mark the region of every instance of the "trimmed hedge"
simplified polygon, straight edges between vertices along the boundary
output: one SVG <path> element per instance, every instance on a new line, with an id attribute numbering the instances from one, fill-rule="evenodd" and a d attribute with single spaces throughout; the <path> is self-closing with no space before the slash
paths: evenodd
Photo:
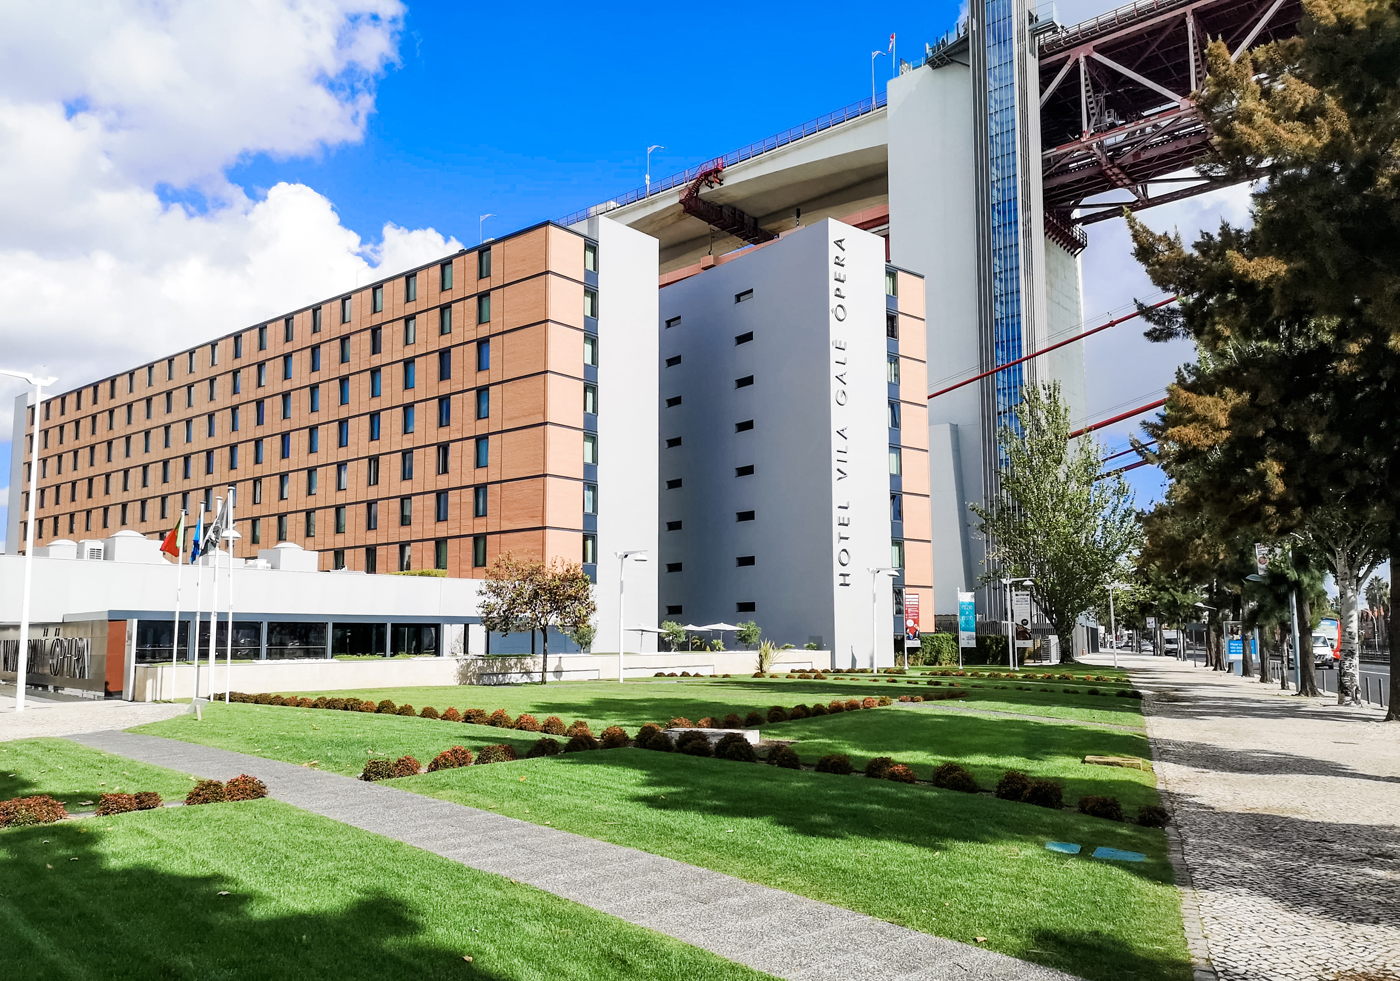
<path id="1" fill-rule="evenodd" d="M 1078 810 L 1087 815 L 1115 821 L 1122 822 L 1123 818 L 1121 803 L 1116 797 L 1110 796 L 1087 795 L 1080 798 L 1078 802 Z"/>
<path id="2" fill-rule="evenodd" d="M 226 782 L 224 786 L 225 800 L 230 802 L 251 800 L 265 798 L 267 794 L 267 789 L 265 784 L 257 778 L 246 774 L 240 774 Z"/>
<path id="3" fill-rule="evenodd" d="M 847 754 L 836 753 L 827 755 L 820 758 L 815 765 L 816 772 L 843 775 L 851 775 L 854 771 Z"/>
<path id="4" fill-rule="evenodd" d="M 933 774 L 932 782 L 935 787 L 966 793 L 977 793 L 980 788 L 975 778 L 970 771 L 956 763 L 948 762 L 937 767 Z"/>
<path id="5" fill-rule="evenodd" d="M 531 759 L 559 755 L 562 751 L 561 743 L 549 736 L 543 736 L 526 752 L 526 758 Z"/>
<path id="6" fill-rule="evenodd" d="M 485 746 L 478 753 L 475 765 L 482 765 L 495 763 L 516 761 L 517 756 L 513 747 L 507 744 L 498 744 Z"/>
<path id="7" fill-rule="evenodd" d="M 445 769 L 458 768 L 471 766 L 473 762 L 473 755 L 470 750 L 460 746 L 454 746 L 449 749 L 442 751 L 431 760 L 427 768 L 430 773 Z"/>
<path id="8" fill-rule="evenodd" d="M 1030 786 L 1030 779 L 1024 772 L 1016 770 L 1007 770 L 998 783 L 994 794 L 1001 799 L 1018 802 L 1023 801 Z"/>
<path id="9" fill-rule="evenodd" d="M 490 714 L 485 724 L 495 727 L 508 729 L 514 727 L 514 721 L 510 715 L 503 709 L 497 709 Z"/>
<path id="10" fill-rule="evenodd" d="M 196 783 L 186 796 L 184 803 L 188 806 L 218 803 L 224 802 L 226 798 L 224 785 L 221 781 L 213 780 L 204 780 Z"/>
<path id="11" fill-rule="evenodd" d="M 896 764 L 892 758 L 885 756 L 871 758 L 867 763 L 864 769 L 864 774 L 867 778 L 876 779 L 885 779 L 890 769 Z"/>
<path id="12" fill-rule="evenodd" d="M 549 715 L 541 726 L 541 732 L 550 735 L 565 735 L 565 726 L 561 718 L 554 715 Z"/>
<path id="13" fill-rule="evenodd" d="M 912 768 L 903 764 L 895 764 L 886 773 L 885 779 L 892 781 L 908 784 L 914 784 L 916 781 L 916 776 Z"/>
<path id="14" fill-rule="evenodd" d="M 716 758 L 737 762 L 752 763 L 758 763 L 757 754 L 753 747 L 743 735 L 738 733 L 729 733 L 720 738 L 714 749 L 714 754 Z"/>
<path id="15" fill-rule="evenodd" d="M 690 730 L 681 733 L 676 742 L 676 749 L 683 754 L 700 757 L 711 757 L 713 753 L 709 737 L 702 732 Z"/>
<path id="16" fill-rule="evenodd" d="M 601 744 L 603 749 L 612 749 L 623 748 L 629 745 L 630 741 L 625 730 L 618 726 L 608 726 L 601 732 Z"/>
<path id="17" fill-rule="evenodd" d="M 788 745 L 778 745 L 770 750 L 766 759 L 766 763 L 779 767 L 796 770 L 801 768 L 799 755 Z"/>
<path id="18" fill-rule="evenodd" d="M 584 731 L 576 733 L 569 738 L 563 749 L 564 753 L 596 750 L 600 748 L 598 740 L 590 733 Z"/>
<path id="19" fill-rule="evenodd" d="M 97 816 L 106 816 L 135 811 L 137 807 L 135 795 L 127 793 L 108 793 L 100 796 L 96 812 Z"/>
<path id="20" fill-rule="evenodd" d="M 366 762 L 359 779 L 369 782 L 390 779 L 394 776 L 394 762 L 388 759 L 372 758 Z"/>
<path id="21" fill-rule="evenodd" d="M 150 791 L 143 791 L 134 794 L 137 810 L 148 810 L 163 807 L 163 801 L 161 796 L 158 792 Z"/>
<path id="22" fill-rule="evenodd" d="M 49 795 L 36 795 L 28 797 L 16 798 L 0 802 L 0 828 L 26 826 L 55 822 L 67 818 L 67 813 L 63 804 Z"/>
<path id="23" fill-rule="evenodd" d="M 1056 781 L 1046 778 L 1037 778 L 1031 780 L 1021 801 L 1033 805 L 1057 810 L 1063 808 L 1063 786 Z"/>
<path id="24" fill-rule="evenodd" d="M 517 730 L 531 732 L 541 732 L 541 725 L 533 715 L 527 713 L 523 713 L 515 720 L 514 727 Z"/>

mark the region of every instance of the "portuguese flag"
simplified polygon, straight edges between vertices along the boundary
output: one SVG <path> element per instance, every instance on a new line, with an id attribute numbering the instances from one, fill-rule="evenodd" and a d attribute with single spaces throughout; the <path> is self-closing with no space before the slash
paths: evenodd
<path id="1" fill-rule="evenodd" d="M 177 562 L 181 560 L 183 553 L 183 546 L 185 530 L 185 515 L 182 510 L 177 524 L 166 536 L 161 546 L 160 551 L 170 554 L 176 558 Z"/>

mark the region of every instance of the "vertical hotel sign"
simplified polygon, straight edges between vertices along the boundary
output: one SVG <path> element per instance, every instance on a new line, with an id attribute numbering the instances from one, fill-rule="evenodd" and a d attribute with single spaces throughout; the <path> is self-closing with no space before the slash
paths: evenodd
<path id="1" fill-rule="evenodd" d="M 848 588 L 852 585 L 851 528 L 851 508 L 845 482 L 849 476 L 850 462 L 849 418 L 849 367 L 848 348 L 844 325 L 847 319 L 847 298 L 846 247 L 844 238 L 833 238 L 830 252 L 831 274 L 831 297 L 830 318 L 832 392 L 831 423 L 833 430 L 833 471 L 834 571 L 836 588 Z"/>

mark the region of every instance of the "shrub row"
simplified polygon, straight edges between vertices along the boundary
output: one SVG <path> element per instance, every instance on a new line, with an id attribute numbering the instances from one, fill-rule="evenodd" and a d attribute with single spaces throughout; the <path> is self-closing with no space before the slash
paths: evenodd
<path id="1" fill-rule="evenodd" d="M 658 671 L 654 673 L 654 677 L 712 677 L 731 678 L 731 674 L 727 673 L 718 676 L 702 674 L 701 672 L 682 671 L 678 673 L 673 671 L 671 672 Z"/>
<path id="2" fill-rule="evenodd" d="M 141 810 L 148 810 L 163 807 L 163 802 L 159 793 L 150 791 L 131 793 L 114 793 L 104 794 L 99 798 L 96 815 L 104 816 Z"/>
<path id="3" fill-rule="evenodd" d="M 524 755 L 528 759 L 575 752 L 626 747 L 631 741 L 621 727 L 611 726 L 603 731 L 601 741 L 593 736 L 584 724 L 562 745 L 551 736 L 542 736 Z M 447 769 L 514 761 L 518 758 L 515 748 L 507 743 L 484 746 L 475 755 L 467 748 L 457 745 L 441 752 L 432 759 L 426 768 L 429 773 Z M 425 771 L 419 761 L 410 754 L 394 760 L 383 758 L 369 758 L 358 779 L 370 782 L 418 775 Z"/>
<path id="4" fill-rule="evenodd" d="M 574 736 L 579 733 L 591 734 L 588 724 L 585 720 L 576 720 L 567 727 L 560 717 L 551 715 L 541 722 L 527 712 L 514 719 L 503 708 L 489 712 L 475 707 L 460 711 L 452 706 L 441 712 L 430 705 L 416 711 L 411 704 L 396 705 L 392 700 L 384 699 L 377 703 L 352 697 L 310 698 L 269 694 L 252 695 L 240 692 L 230 692 L 230 701 L 252 704 L 359 712 L 403 716 L 415 716 L 427 719 L 481 725 L 554 735 Z"/>
<path id="5" fill-rule="evenodd" d="M 241 774 L 224 783 L 216 780 L 204 780 L 197 783 L 186 796 L 184 803 L 188 805 L 195 805 L 252 800 L 267 797 L 267 787 L 261 780 L 246 774 Z"/>
<path id="6" fill-rule="evenodd" d="M 61 802 L 48 795 L 37 795 L 0 801 L 0 828 L 26 826 L 56 822 L 67 818 L 66 810 Z"/>

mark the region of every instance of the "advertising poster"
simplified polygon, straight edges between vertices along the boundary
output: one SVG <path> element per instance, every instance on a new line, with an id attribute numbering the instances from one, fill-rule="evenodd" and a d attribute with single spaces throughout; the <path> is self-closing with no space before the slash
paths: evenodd
<path id="1" fill-rule="evenodd" d="M 904 604 L 904 622 L 906 646 L 913 647 L 918 647 L 920 643 L 920 598 L 917 592 L 906 592 Z"/>
<path id="2" fill-rule="evenodd" d="M 975 632 L 976 628 L 975 599 L 973 593 L 959 591 L 959 648 L 974 648 L 976 644 Z"/>
<path id="3" fill-rule="evenodd" d="M 1014 625 L 1016 647 L 1029 649 L 1032 645 L 1032 636 L 1030 631 L 1031 617 L 1031 598 L 1028 591 L 1012 591 L 1012 613 Z"/>

